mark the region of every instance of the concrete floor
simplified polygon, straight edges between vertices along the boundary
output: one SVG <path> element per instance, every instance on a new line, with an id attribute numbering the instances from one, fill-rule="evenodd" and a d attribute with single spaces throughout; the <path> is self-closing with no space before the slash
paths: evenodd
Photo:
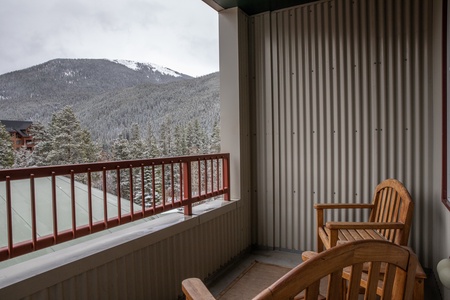
<path id="1" fill-rule="evenodd" d="M 249 254 L 244 256 L 241 260 L 231 265 L 224 270 L 207 285 L 212 294 L 216 297 L 235 279 L 255 261 L 286 267 L 292 268 L 302 262 L 301 253 L 286 252 L 280 251 L 272 251 L 256 250 Z"/>
<path id="2" fill-rule="evenodd" d="M 215 297 L 216 297 L 234 280 L 256 260 L 262 262 L 292 268 L 302 262 L 301 253 L 297 253 L 280 251 L 260 250 L 250 252 L 252 253 L 245 255 L 240 259 L 226 268 L 216 276 L 211 281 L 207 283 L 208 288 Z M 425 269 L 427 276 L 425 283 L 424 300 L 440 300 L 442 297 L 435 277 L 431 269 Z"/>

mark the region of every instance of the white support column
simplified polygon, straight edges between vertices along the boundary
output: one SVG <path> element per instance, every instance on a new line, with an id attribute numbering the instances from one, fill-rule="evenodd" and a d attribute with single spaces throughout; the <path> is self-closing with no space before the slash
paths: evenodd
<path id="1" fill-rule="evenodd" d="M 248 90 L 249 86 L 248 79 L 248 18 L 242 11 L 236 8 L 224 10 L 219 13 L 219 29 L 220 75 L 221 135 L 221 151 L 230 153 L 230 161 L 231 199 L 235 200 L 248 197 L 249 192 L 250 184 L 250 166 L 249 147 L 250 143 L 249 126 L 249 103 Z"/>

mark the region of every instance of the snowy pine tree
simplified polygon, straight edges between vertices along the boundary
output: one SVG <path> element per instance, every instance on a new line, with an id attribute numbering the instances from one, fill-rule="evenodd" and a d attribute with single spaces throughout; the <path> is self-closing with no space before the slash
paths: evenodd
<path id="1" fill-rule="evenodd" d="M 170 116 L 166 116 L 165 122 L 161 125 L 160 130 L 160 143 L 161 155 L 164 157 L 170 156 L 172 152 L 172 126 L 172 121 Z"/>
<path id="2" fill-rule="evenodd" d="M 32 153 L 31 151 L 27 149 L 26 145 L 24 146 L 23 146 L 19 149 L 15 151 L 14 152 L 14 163 L 13 167 L 16 168 L 23 168 L 31 166 L 32 158 Z"/>
<path id="3" fill-rule="evenodd" d="M 33 138 L 34 147 L 33 150 L 30 161 L 30 166 L 43 166 L 49 164 L 47 157 L 48 153 L 50 152 L 52 148 L 50 135 L 49 135 L 47 130 L 44 125 L 38 122 L 32 124 L 30 128 L 30 134 Z"/>
<path id="4" fill-rule="evenodd" d="M 142 140 L 139 125 L 135 123 L 134 122 L 131 129 L 131 133 L 129 143 L 129 148 L 130 158 L 133 159 L 140 159 L 145 158 L 145 146 L 143 141 Z"/>
<path id="5" fill-rule="evenodd" d="M 210 153 L 220 153 L 221 149 L 220 142 L 220 127 L 219 122 L 216 121 L 214 125 L 210 140 Z"/>
<path id="6" fill-rule="evenodd" d="M 148 158 L 153 158 L 160 157 L 160 152 L 161 152 L 158 146 L 158 143 L 156 139 L 150 122 L 149 121 L 147 128 L 147 133 L 145 143 L 145 157 Z"/>
<path id="7" fill-rule="evenodd" d="M 66 106 L 60 111 L 54 114 L 53 115 L 48 131 L 51 138 L 51 149 L 47 156 L 47 160 L 51 165 L 70 164 L 74 164 L 97 161 L 99 152 L 96 146 L 92 143 L 89 132 L 83 129 L 82 129 L 79 121 L 73 111 L 72 107 Z"/>
<path id="8" fill-rule="evenodd" d="M 12 167 L 14 163 L 14 152 L 12 143 L 10 137 L 10 135 L 3 124 L 0 124 L 0 169 L 4 169 Z"/>

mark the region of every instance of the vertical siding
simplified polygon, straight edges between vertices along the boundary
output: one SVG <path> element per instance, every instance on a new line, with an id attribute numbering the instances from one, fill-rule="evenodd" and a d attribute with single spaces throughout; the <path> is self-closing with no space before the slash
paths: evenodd
<path id="1" fill-rule="evenodd" d="M 415 200 L 416 210 L 411 238 L 411 245 L 422 258 L 431 254 L 431 243 L 422 242 L 422 236 L 431 236 L 431 208 L 430 197 L 433 179 L 432 163 L 427 163 L 433 152 L 433 116 L 432 22 L 433 1 L 367 0 L 338 0 L 318 2 L 276 12 L 257 15 L 251 18 L 251 43 L 253 100 L 255 145 L 256 191 L 258 206 L 257 223 L 258 245 L 298 250 L 315 249 L 315 227 L 314 202 L 370 202 L 375 185 L 386 178 L 393 177 L 403 181 Z M 353 214 L 334 217 L 362 220 L 366 215 Z"/>

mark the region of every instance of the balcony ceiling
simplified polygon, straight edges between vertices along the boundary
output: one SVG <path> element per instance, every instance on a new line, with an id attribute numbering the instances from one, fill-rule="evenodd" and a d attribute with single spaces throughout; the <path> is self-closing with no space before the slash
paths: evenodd
<path id="1" fill-rule="evenodd" d="M 252 15 L 268 11 L 272 11 L 312 2 L 316 2 L 318 0 L 202 0 L 214 8 L 218 11 L 229 8 L 238 7 L 242 10 L 248 15 Z"/>

